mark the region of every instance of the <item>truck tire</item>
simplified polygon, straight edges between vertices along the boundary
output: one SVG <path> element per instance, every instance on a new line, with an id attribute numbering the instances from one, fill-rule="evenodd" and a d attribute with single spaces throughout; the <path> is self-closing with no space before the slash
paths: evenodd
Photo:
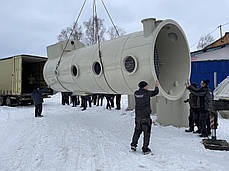
<path id="1" fill-rule="evenodd" d="M 2 96 L 0 96 L 0 106 L 3 106 L 4 104 L 4 97 Z"/>
<path id="2" fill-rule="evenodd" d="M 12 101 L 9 96 L 8 98 L 7 96 L 6 101 L 6 105 L 11 107 L 12 105 Z"/>

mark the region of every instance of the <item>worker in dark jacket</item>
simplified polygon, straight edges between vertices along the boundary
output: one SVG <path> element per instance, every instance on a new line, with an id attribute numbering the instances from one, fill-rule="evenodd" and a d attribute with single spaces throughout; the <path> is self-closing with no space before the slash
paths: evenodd
<path id="1" fill-rule="evenodd" d="M 48 89 L 44 89 L 40 90 L 41 89 L 37 88 L 33 90 L 32 95 L 33 96 L 31 96 L 35 106 L 35 117 L 42 117 L 44 116 L 40 114 L 42 114 L 42 108 L 43 98 L 42 93 L 46 92 L 47 90 L 48 92 Z"/>
<path id="2" fill-rule="evenodd" d="M 142 132 L 144 132 L 144 141 L 142 149 L 143 153 L 146 153 L 144 154 L 151 152 L 151 151 L 148 147 L 150 139 L 151 127 L 152 121 L 150 117 L 151 110 L 150 103 L 150 97 L 156 96 L 159 92 L 159 87 L 158 89 L 159 83 L 157 80 L 155 86 L 155 90 L 153 91 L 148 90 L 149 88 L 148 84 L 144 81 L 141 81 L 138 86 L 139 86 L 139 90 L 138 90 L 134 93 L 135 99 L 135 129 L 134 134 L 132 140 L 131 146 L 131 150 L 136 151 L 137 143 L 138 145 L 138 140 Z"/>
<path id="3" fill-rule="evenodd" d="M 200 123 L 201 133 L 200 137 L 206 137 L 211 134 L 210 129 L 210 123 L 209 108 L 209 104 L 211 99 L 209 98 L 209 94 L 211 94 L 211 90 L 209 89 L 208 85 L 210 81 L 208 80 L 203 80 L 205 81 L 201 81 L 201 88 L 196 88 L 189 84 L 188 82 L 186 85 L 188 90 L 195 95 L 198 96 L 197 103 L 198 109 L 199 107 L 200 117 Z"/>
<path id="4" fill-rule="evenodd" d="M 195 124 L 198 128 L 198 130 L 200 130 L 199 123 L 199 115 L 197 106 L 197 102 L 198 96 L 196 96 L 192 93 L 189 94 L 189 99 L 188 99 L 183 102 L 187 103 L 188 102 L 190 106 L 189 122 L 189 129 L 184 131 L 187 132 L 193 132 L 194 130 L 194 128 Z M 198 88 L 197 84 L 195 83 L 190 84 L 195 88 Z"/>

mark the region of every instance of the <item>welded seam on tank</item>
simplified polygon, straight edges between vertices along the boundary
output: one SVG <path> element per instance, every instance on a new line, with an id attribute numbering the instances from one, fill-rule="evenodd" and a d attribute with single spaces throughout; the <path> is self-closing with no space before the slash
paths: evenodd
<path id="1" fill-rule="evenodd" d="M 116 94 L 118 94 L 110 85 L 107 80 L 105 73 L 104 67 L 103 63 L 102 58 L 101 48 L 99 48 L 99 57 L 102 68 L 102 72 L 103 72 L 104 79 L 109 88 Z"/>
<path id="2" fill-rule="evenodd" d="M 80 92 L 86 92 L 84 91 L 83 90 L 80 85 L 79 85 L 77 81 L 74 81 L 76 80 L 72 78 L 72 79 L 75 85 L 76 84 L 80 90 Z M 73 60 L 75 57 L 75 55 L 72 56 L 74 56 L 71 61 L 71 64 L 75 63 L 73 61 Z M 79 71 L 79 76 L 80 74 L 80 69 Z"/>
<path id="3" fill-rule="evenodd" d="M 58 77 L 57 75 L 56 77 L 57 81 L 58 81 L 62 88 L 63 88 L 69 92 L 71 92 L 71 90 L 67 89 L 61 82 Z"/>
<path id="4" fill-rule="evenodd" d="M 92 77 L 94 80 L 97 86 L 102 90 L 103 90 L 103 89 L 97 81 L 97 80 L 93 75 Z M 94 53 L 93 54 L 97 54 L 97 48 L 95 48 L 94 52 L 93 50 Z M 98 58 L 94 55 L 95 56 L 92 55 L 92 59 L 93 61 L 95 57 L 96 59 Z M 96 43 L 95 45 L 92 45 L 96 47 Z M 103 72 L 103 71 L 102 70 L 102 72 Z M 109 88 L 109 87 L 108 86 L 108 88 Z M 107 92 L 107 91 L 106 90 L 106 92 Z"/>
<path id="5" fill-rule="evenodd" d="M 121 53 L 121 60 L 122 61 L 124 49 L 125 46 L 130 37 L 131 36 L 128 36 L 123 46 Z M 132 91 L 132 90 L 129 86 L 125 78 L 122 67 L 121 69 L 123 79 L 125 82 L 130 91 Z M 121 62 L 121 66 L 122 66 L 122 62 Z"/>

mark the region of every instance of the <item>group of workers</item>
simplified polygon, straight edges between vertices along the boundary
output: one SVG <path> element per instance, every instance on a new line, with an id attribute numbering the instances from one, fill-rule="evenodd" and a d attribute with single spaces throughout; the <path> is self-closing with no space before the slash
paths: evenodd
<path id="1" fill-rule="evenodd" d="M 185 82 L 186 87 L 190 92 L 189 98 L 185 102 L 189 102 L 190 106 L 189 125 L 189 129 L 185 132 L 190 132 L 199 133 L 201 137 L 207 137 L 211 134 L 210 123 L 210 117 L 211 107 L 212 107 L 211 103 L 213 99 L 213 95 L 211 91 L 208 86 L 210 80 L 203 80 L 201 83 L 200 88 L 198 88 L 197 84 L 193 83 L 191 85 L 189 81 Z M 150 91 L 148 83 L 144 81 L 141 81 L 138 86 L 139 86 L 139 90 L 134 93 L 135 99 L 135 127 L 133 137 L 132 136 L 131 149 L 132 151 L 136 151 L 137 146 L 139 138 L 142 132 L 144 133 L 142 152 L 145 154 L 151 153 L 151 149 L 147 146 L 149 145 L 152 121 L 150 117 L 151 112 L 150 107 L 150 97 L 156 96 L 159 92 L 158 86 L 160 82 L 156 81 L 156 82 L 154 91 Z M 194 126 L 197 126 L 197 131 L 194 131 Z"/>
<path id="2" fill-rule="evenodd" d="M 67 104 L 68 106 L 71 102 L 72 103 L 72 107 L 76 107 L 76 106 L 80 105 L 81 108 L 82 106 L 82 111 L 86 110 L 88 105 L 90 106 L 88 107 L 92 107 L 92 103 L 97 106 L 103 106 L 103 101 L 105 97 L 107 102 L 106 107 L 106 109 L 110 110 L 115 107 L 114 100 L 116 100 L 116 109 L 119 110 L 121 109 L 121 95 L 119 94 L 113 95 L 115 94 L 96 94 L 83 96 L 73 95 L 72 93 L 66 92 L 62 92 L 62 105 L 63 105 Z"/>
<path id="3" fill-rule="evenodd" d="M 189 99 L 185 100 L 185 103 L 189 103 L 190 107 L 189 124 L 189 129 L 185 132 L 190 132 L 199 133 L 201 137 L 206 137 L 211 134 L 210 129 L 210 119 L 211 103 L 213 99 L 213 95 L 211 91 L 208 86 L 210 80 L 203 80 L 201 83 L 200 88 L 198 88 L 197 84 L 193 83 L 191 85 L 189 81 L 185 82 L 186 87 L 190 92 Z M 139 89 L 134 93 L 135 99 L 135 127 L 133 137 L 132 136 L 131 149 L 132 151 L 136 151 L 137 146 L 139 138 L 142 132 L 144 133 L 144 140 L 142 150 L 145 155 L 151 152 L 151 149 L 147 146 L 149 146 L 151 130 L 152 121 L 150 116 L 151 112 L 150 103 L 150 97 L 156 96 L 159 92 L 159 84 L 158 79 L 155 84 L 155 90 L 151 91 L 147 82 L 141 81 L 138 85 Z M 114 105 L 114 99 L 116 98 L 117 111 L 121 109 L 121 95 L 103 94 L 92 94 L 94 95 L 81 96 L 81 104 L 82 110 L 86 110 L 88 102 L 90 107 L 92 106 L 92 103 L 97 106 L 101 105 L 102 107 L 104 96 L 107 101 L 106 109 L 111 109 Z M 41 117 L 42 107 L 43 100 L 42 95 L 43 90 L 36 88 L 32 94 L 32 98 L 35 104 L 35 117 Z M 65 104 L 69 105 L 70 103 L 69 101 L 71 96 L 71 101 L 74 107 L 80 104 L 80 96 L 76 96 L 71 93 L 64 92 L 62 95 L 62 104 L 65 105 Z M 195 126 L 197 126 L 197 131 L 193 131 Z"/>
<path id="4" fill-rule="evenodd" d="M 200 134 L 200 137 L 207 137 L 212 134 L 211 133 L 210 122 L 210 114 L 212 105 L 213 95 L 208 85 L 210 81 L 208 80 L 203 80 L 205 81 L 201 81 L 201 86 L 199 89 L 196 83 L 186 83 L 186 88 L 190 91 L 189 98 L 184 102 L 188 102 L 190 106 L 189 125 L 189 129 L 184 131 L 188 132 L 192 132 Z M 194 131 L 194 126 L 198 127 L 196 131 Z"/>

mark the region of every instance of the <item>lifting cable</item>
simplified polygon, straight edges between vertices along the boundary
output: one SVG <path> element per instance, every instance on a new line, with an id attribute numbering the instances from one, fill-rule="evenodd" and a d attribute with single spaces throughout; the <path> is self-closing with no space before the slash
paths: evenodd
<path id="1" fill-rule="evenodd" d="M 102 59 L 101 46 L 101 42 L 99 34 L 98 25 L 97 11 L 96 6 L 96 0 L 93 0 L 93 36 L 95 43 L 99 42 L 98 43 L 99 57 L 102 68 L 102 72 L 104 76 L 104 78 L 108 86 L 113 92 L 118 94 L 109 84 L 107 80 L 105 75 L 103 62 Z M 56 66 L 56 68 L 55 72 L 56 78 L 59 83 L 62 87 L 63 88 L 68 91 L 72 91 L 68 89 L 61 83 L 61 82 L 58 77 L 59 76 L 58 71 L 59 66 L 65 50 L 66 50 L 68 44 L 75 29 L 78 23 L 78 21 L 80 17 L 85 6 L 87 0 L 85 0 L 81 8 L 77 18 L 75 22 L 72 30 L 70 34 L 64 47 L 60 57 Z M 112 24 L 115 29 L 117 35 L 120 36 L 120 35 L 117 28 L 114 23 L 110 14 L 103 0 L 101 0 L 102 3 L 109 18 Z"/>
<path id="2" fill-rule="evenodd" d="M 97 13 L 96 4 L 95 0 L 94 0 L 94 4 L 93 13 L 95 17 L 96 33 L 98 44 L 98 49 L 99 57 L 102 69 L 102 73 L 104 77 L 105 81 L 110 89 L 115 93 L 118 94 L 109 84 L 104 71 L 104 67 L 102 59 L 101 46 L 101 42 L 99 34 L 98 26 L 98 22 Z M 93 19 L 94 21 L 94 18 Z M 93 28 L 94 30 L 94 27 Z"/>
<path id="3" fill-rule="evenodd" d="M 103 0 L 101 0 L 102 3 L 105 9 L 105 11 L 106 11 L 109 18 L 112 24 L 115 29 L 117 35 L 120 36 L 120 35 L 117 28 L 114 23 L 110 14 Z"/>
<path id="4" fill-rule="evenodd" d="M 87 0 L 85 0 L 81 8 L 77 18 L 75 22 L 72 30 L 68 38 L 64 48 L 63 49 L 60 57 L 56 66 L 56 68 L 55 72 L 56 78 L 59 83 L 62 87 L 63 88 L 66 90 L 71 92 L 71 90 L 67 89 L 61 82 L 58 77 L 59 76 L 58 71 L 58 69 L 60 65 L 61 60 L 63 56 L 64 52 L 66 49 L 72 35 L 78 23 L 78 21 L 80 17 L 85 6 Z"/>

